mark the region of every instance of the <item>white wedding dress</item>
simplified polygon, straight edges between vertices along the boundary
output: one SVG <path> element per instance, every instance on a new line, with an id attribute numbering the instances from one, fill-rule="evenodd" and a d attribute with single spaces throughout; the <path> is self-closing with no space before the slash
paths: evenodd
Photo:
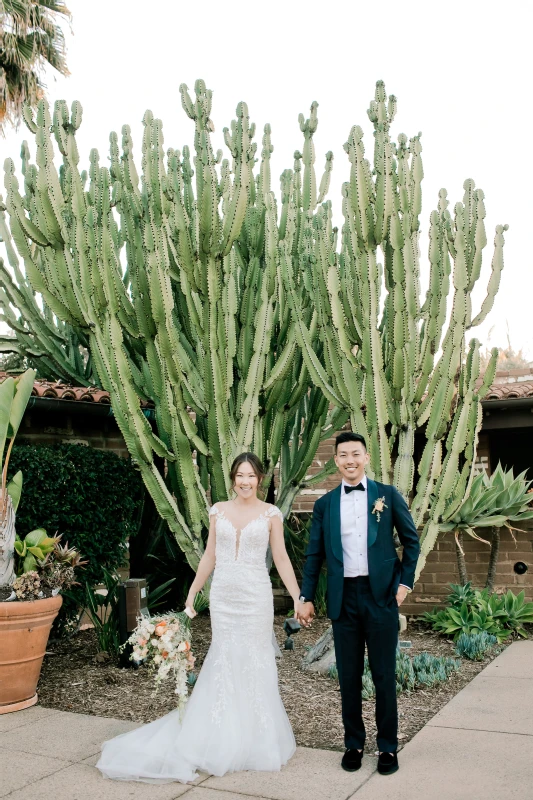
<path id="1" fill-rule="evenodd" d="M 216 515 L 216 562 L 210 594 L 210 611 L 212 627 L 212 642 L 195 686 L 181 718 L 177 709 L 155 721 L 104 743 L 97 767 L 107 778 L 155 783 L 175 781 L 188 782 L 194 780 L 198 770 L 218 776 L 234 771 L 247 770 L 279 771 L 295 752 L 295 739 L 279 694 L 277 670 L 272 640 L 273 622 L 273 593 L 265 561 L 270 531 L 269 518 L 282 513 L 273 505 L 243 528 L 240 535 L 223 511 L 214 506 L 209 515 Z"/>

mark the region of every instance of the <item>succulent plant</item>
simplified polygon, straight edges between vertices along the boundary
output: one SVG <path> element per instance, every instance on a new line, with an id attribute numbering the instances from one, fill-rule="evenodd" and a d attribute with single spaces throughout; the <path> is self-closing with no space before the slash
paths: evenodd
<path id="1" fill-rule="evenodd" d="M 42 585 L 40 576 L 38 572 L 34 570 L 29 570 L 31 571 L 25 572 L 16 578 L 13 584 L 13 590 L 18 600 L 25 601 L 37 599 L 42 593 Z"/>
<path id="2" fill-rule="evenodd" d="M 325 202 L 313 217 L 300 216 L 300 246 L 305 246 L 314 267 L 302 294 L 289 257 L 282 261 L 284 286 L 295 322 L 294 331 L 310 378 L 333 406 L 349 415 L 352 429 L 364 435 L 371 455 L 370 473 L 378 480 L 394 484 L 410 504 L 415 523 L 423 527 L 418 574 L 438 536 L 441 524 L 451 519 L 469 493 L 481 419 L 481 400 L 493 379 L 496 367 L 497 349 L 483 377 L 480 373 L 479 342 L 473 338 L 467 346 L 465 335 L 484 320 L 492 307 L 503 267 L 504 225 L 496 228 L 491 275 L 479 313 L 473 314 L 472 294 L 480 276 L 482 252 L 486 244 L 484 194 L 471 180 L 464 181 L 464 196 L 450 215 L 446 190 L 439 192 L 438 206 L 429 217 L 429 282 L 424 302 L 421 298 L 421 273 L 419 261 L 422 167 L 421 133 L 409 139 L 402 132 L 395 143 L 390 134 L 398 103 L 393 95 L 387 97 L 384 83 L 379 80 L 367 114 L 374 128 L 373 165 L 365 155 L 362 127 L 354 126 L 344 147 L 350 163 L 350 178 L 343 186 L 343 224 L 338 252 L 330 202 Z M 304 317 L 310 307 L 311 319 Z"/>
<path id="3" fill-rule="evenodd" d="M 373 166 L 365 156 L 362 129 L 354 125 L 345 146 L 351 170 L 342 192 L 344 223 L 339 237 L 327 196 L 333 160 L 328 152 L 321 182 L 316 177 L 314 139 L 318 123 L 317 103 L 299 121 L 304 146 L 295 152 L 293 168 L 282 173 L 279 203 L 271 189 L 270 160 L 273 149 L 270 126 L 264 127 L 259 158 L 246 103 L 238 103 L 235 120 L 223 131 L 229 159 L 212 148 L 211 93 L 199 79 L 191 96 L 185 84 L 180 87 L 182 107 L 194 126 L 194 156 L 188 148 L 163 150 L 162 122 L 145 112 L 140 173 L 135 165 L 130 127 L 110 135 L 109 167 L 101 165 L 98 151 L 91 151 L 89 170 L 80 169 L 76 137 L 83 113 L 80 103 L 56 102 L 52 117 L 45 101 L 24 119 L 37 144 L 35 165 L 25 142 L 22 148 L 22 188 L 11 159 L 5 160 L 6 215 L 0 206 L 0 229 L 10 268 L 0 267 L 0 304 L 24 348 L 65 379 L 96 380 L 110 393 L 114 416 L 161 516 L 167 521 L 193 568 L 202 553 L 202 530 L 208 525 L 207 504 L 228 497 L 230 464 L 237 453 L 252 448 L 267 465 L 267 490 L 278 467 L 277 505 L 287 514 L 297 493 L 318 483 L 336 469 L 332 459 L 312 478 L 308 473 L 320 441 L 340 430 L 347 420 L 368 439 L 374 477 L 393 482 L 410 503 L 416 523 L 423 525 L 421 567 L 443 524 L 454 515 L 468 493 L 481 421 L 480 400 L 495 372 L 497 351 L 481 381 L 478 341 L 466 345 L 466 333 L 484 320 L 493 304 L 503 266 L 504 226 L 497 226 L 491 276 L 479 313 L 472 312 L 472 294 L 480 275 L 482 251 L 486 245 L 484 195 L 471 180 L 465 181 L 463 198 L 450 215 L 446 190 L 441 190 L 429 227 L 429 282 L 425 300 L 421 300 L 419 255 L 422 167 L 421 136 L 390 138 L 397 104 L 379 80 L 368 114 L 374 128 Z M 154 403 L 155 429 L 143 414 L 140 399 Z M 415 432 L 422 438 L 422 452 L 415 469 Z M 166 459 L 166 478 L 161 475 L 156 458 Z M 54 140 L 63 162 L 57 171 Z"/>
<path id="4" fill-rule="evenodd" d="M 75 571 L 74 567 L 67 562 L 56 561 L 49 558 L 39 565 L 39 573 L 43 587 L 51 590 L 54 594 L 61 590 L 66 590 L 77 584 Z"/>
<path id="5" fill-rule="evenodd" d="M 309 120 L 300 119 L 304 154 L 297 154 L 293 171 L 284 172 L 280 208 L 271 190 L 270 160 L 273 149 L 269 125 L 264 128 L 259 159 L 246 103 L 238 103 L 235 119 L 224 133 L 229 159 L 212 149 L 211 93 L 202 81 L 196 82 L 193 97 L 184 84 L 180 88 L 183 109 L 194 125 L 194 158 L 189 148 L 163 150 L 162 123 L 146 111 L 140 173 L 135 166 L 130 128 L 123 127 L 121 148 L 117 134 L 111 133 L 109 167 L 101 166 L 97 151 L 91 151 L 89 171 L 80 170 L 76 138 L 82 115 L 80 103 L 56 102 L 52 118 L 45 102 L 40 102 L 36 118 L 28 111 L 25 120 L 36 141 L 36 164 L 31 163 L 28 145 L 22 147 L 23 186 L 19 185 L 12 160 L 5 161 L 6 215 L 0 206 L 0 230 L 10 266 L 0 269 L 6 320 L 18 331 L 19 345 L 64 378 L 84 383 L 96 379 L 110 394 L 114 416 L 159 512 L 168 523 L 193 567 L 203 551 L 202 532 L 208 524 L 208 492 L 212 503 L 227 498 L 230 489 L 229 468 L 236 454 L 251 449 L 267 464 L 266 490 L 279 466 L 277 503 L 285 514 L 302 486 L 313 486 L 335 469 L 332 460 L 313 479 L 307 475 L 320 442 L 342 427 L 348 414 L 330 408 L 320 388 L 310 386 L 308 371 L 296 346 L 293 319 L 280 277 L 288 258 L 303 297 L 303 281 L 312 281 L 312 265 L 302 226 L 315 216 L 328 187 L 332 161 L 329 153 L 319 195 L 315 191 L 313 136 L 317 122 L 315 103 Z M 153 402 L 156 422 L 153 429 L 141 409 L 140 399 Z M 312 307 L 302 311 L 306 325 L 312 324 Z M 63 161 L 56 171 L 54 140 Z M 166 459 L 164 478 L 155 458 Z M 84 362 L 81 347 L 90 355 Z"/>
<path id="6" fill-rule="evenodd" d="M 48 537 L 45 529 L 39 528 L 30 532 L 22 539 L 17 535 L 14 546 L 16 553 L 22 561 L 20 563 L 19 573 L 32 571 L 36 569 L 38 562 L 42 562 L 48 555 L 54 551 L 57 540 L 51 537 Z"/>

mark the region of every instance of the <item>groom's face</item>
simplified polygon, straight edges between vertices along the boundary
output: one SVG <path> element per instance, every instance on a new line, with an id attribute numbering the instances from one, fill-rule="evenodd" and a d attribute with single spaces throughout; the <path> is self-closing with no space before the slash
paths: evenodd
<path id="1" fill-rule="evenodd" d="M 358 484 L 362 480 L 366 466 L 369 462 L 369 455 L 361 442 L 352 442 L 341 443 L 337 449 L 335 457 L 335 462 L 342 476 L 347 483 L 354 485 Z"/>

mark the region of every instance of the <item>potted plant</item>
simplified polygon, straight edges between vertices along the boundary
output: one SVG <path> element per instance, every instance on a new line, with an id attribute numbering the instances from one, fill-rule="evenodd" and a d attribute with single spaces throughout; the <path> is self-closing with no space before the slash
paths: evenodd
<path id="1" fill-rule="evenodd" d="M 16 535 L 15 516 L 22 490 L 22 475 L 20 471 L 7 483 L 7 471 L 12 448 L 34 384 L 35 370 L 28 370 L 18 378 L 7 377 L 0 385 L 0 464 L 1 472 L 0 495 L 0 714 L 27 708 L 37 702 L 36 688 L 51 626 L 62 604 L 60 590 L 74 582 L 74 568 L 80 563 L 78 554 L 67 546 L 61 546 L 61 537 L 48 537 L 45 530 L 32 531 L 22 540 Z"/>

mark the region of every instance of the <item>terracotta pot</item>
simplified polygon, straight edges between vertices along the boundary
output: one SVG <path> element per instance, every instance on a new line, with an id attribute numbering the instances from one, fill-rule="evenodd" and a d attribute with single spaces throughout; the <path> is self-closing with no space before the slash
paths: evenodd
<path id="1" fill-rule="evenodd" d="M 51 627 L 62 603 L 62 597 L 58 595 L 54 597 L 25 602 L 0 602 L 0 714 L 7 713 L 29 707 L 37 702 L 36 689 Z"/>

